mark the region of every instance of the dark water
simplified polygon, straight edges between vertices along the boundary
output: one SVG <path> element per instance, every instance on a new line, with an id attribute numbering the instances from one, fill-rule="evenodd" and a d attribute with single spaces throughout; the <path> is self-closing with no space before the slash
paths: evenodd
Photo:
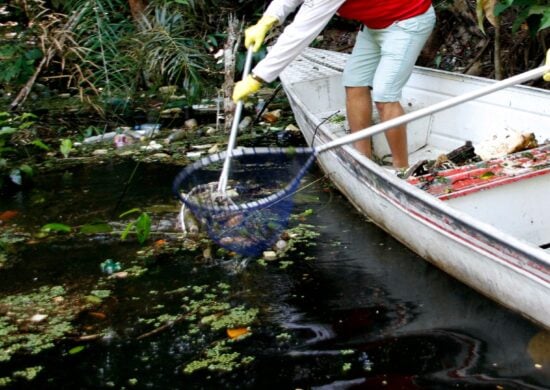
<path id="1" fill-rule="evenodd" d="M 69 338 L 37 356 L 22 355 L 0 365 L 0 378 L 24 366 L 40 365 L 45 368 L 32 382 L 15 382 L 14 388 L 53 388 L 256 389 L 348 389 L 448 389 L 452 388 L 509 389 L 550 389 L 550 346 L 536 343 L 543 331 L 520 317 L 486 299 L 428 264 L 357 213 L 339 194 L 319 184 L 307 188 L 307 200 L 297 207 L 314 209 L 316 213 L 307 220 L 320 234 L 313 245 L 304 247 L 289 258 L 293 262 L 287 269 L 274 264 L 263 266 L 252 260 L 243 267 L 228 259 L 205 263 L 192 256 L 166 256 L 150 265 L 146 276 L 119 282 L 104 309 L 109 318 L 101 325 L 106 336 L 88 343 L 75 343 Z M 135 207 L 174 202 L 170 192 L 171 182 L 178 168 L 140 164 L 127 192 L 119 202 L 135 164 L 76 169 L 63 175 L 53 174 L 40 178 L 33 189 L 4 195 L 0 203 L 0 211 L 16 209 L 22 211 L 16 222 L 31 229 L 53 221 L 75 225 L 95 218 L 105 218 Z M 144 330 L 138 324 L 139 318 L 151 315 L 159 304 L 170 312 L 177 312 L 180 303 L 161 293 L 186 285 L 216 284 L 222 281 L 230 285 L 233 301 L 261 309 L 252 335 L 234 346 L 237 351 L 255 357 L 252 363 L 226 373 L 204 370 L 187 376 L 181 368 L 198 356 L 211 340 L 194 343 L 182 337 L 186 325 L 177 324 L 153 336 L 139 339 Z M 13 266 L 0 271 L 0 294 L 8 294 L 49 284 L 63 284 L 70 287 L 90 288 L 101 274 L 98 264 L 106 258 L 129 259 L 139 248 L 135 242 L 123 242 L 112 237 L 103 239 L 79 238 L 29 245 L 20 249 Z M 74 355 L 67 352 L 79 344 L 85 344 L 86 350 Z"/>

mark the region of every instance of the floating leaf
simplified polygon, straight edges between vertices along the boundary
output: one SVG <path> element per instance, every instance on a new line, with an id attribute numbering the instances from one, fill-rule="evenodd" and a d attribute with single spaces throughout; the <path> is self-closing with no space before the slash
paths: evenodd
<path id="1" fill-rule="evenodd" d="M 154 242 L 154 246 L 157 248 L 164 247 L 162 246 L 166 245 L 166 240 L 162 239 L 160 239 Z"/>
<path id="2" fill-rule="evenodd" d="M 64 158 L 68 158 L 69 154 L 74 150 L 73 147 L 72 141 L 69 139 L 62 139 L 61 142 L 60 147 L 60 151 Z"/>
<path id="3" fill-rule="evenodd" d="M 100 304 L 102 301 L 102 299 L 96 296 L 92 295 L 89 295 L 85 297 L 86 301 L 92 304 Z"/>
<path id="4" fill-rule="evenodd" d="M 234 339 L 240 337 L 249 333 L 250 332 L 248 328 L 242 327 L 240 328 L 227 329 L 227 334 L 229 338 Z"/>
<path id="5" fill-rule="evenodd" d="M 119 215 L 119 218 L 123 218 L 128 215 L 131 214 L 139 212 L 141 212 L 142 211 L 138 208 L 133 208 Z"/>
<path id="6" fill-rule="evenodd" d="M 143 244 L 149 236 L 151 228 L 152 222 L 150 216 L 146 213 L 142 213 L 136 221 L 135 228 L 139 244 Z"/>
<path id="7" fill-rule="evenodd" d="M 25 173 L 28 177 L 33 176 L 34 172 L 32 167 L 26 164 L 22 164 L 19 168 L 21 172 Z"/>
<path id="8" fill-rule="evenodd" d="M 92 296 L 98 297 L 98 298 L 102 299 L 107 298 L 111 295 L 111 291 L 109 290 L 92 290 L 91 292 Z"/>
<path id="9" fill-rule="evenodd" d="M 32 141 L 31 144 L 45 151 L 49 151 L 50 149 L 50 147 L 43 142 L 43 141 L 39 139 L 36 139 Z"/>
<path id="10" fill-rule="evenodd" d="M 0 136 L 10 135 L 16 132 L 17 129 L 10 127 L 3 127 L 1 128 L 0 129 Z"/>
<path id="11" fill-rule="evenodd" d="M 107 317 L 105 313 L 99 312 L 90 312 L 87 314 L 92 317 L 99 320 L 105 320 Z"/>
<path id="12" fill-rule="evenodd" d="M 70 226 L 59 223 L 51 223 L 43 226 L 42 225 L 41 231 L 47 233 L 54 232 L 65 233 L 69 233 L 71 232 L 71 228 Z"/>
<path id="13" fill-rule="evenodd" d="M 85 346 L 81 345 L 73 348 L 68 351 L 69 354 L 72 355 L 76 354 L 84 350 L 85 348 Z"/>
<path id="14" fill-rule="evenodd" d="M 0 215 L 0 221 L 4 222 L 8 221 L 16 216 L 17 216 L 18 212 L 16 211 L 10 210 L 6 210 L 8 211 L 1 212 Z"/>
<path id="15" fill-rule="evenodd" d="M 121 240 L 125 240 L 130 232 L 134 227 L 135 223 L 134 222 L 130 222 L 126 227 L 124 230 L 121 234 Z"/>
<path id="16" fill-rule="evenodd" d="M 108 224 L 104 222 L 100 222 L 96 223 L 86 224 L 80 227 L 80 233 L 87 234 L 91 234 L 108 233 L 112 231 L 112 227 Z"/>

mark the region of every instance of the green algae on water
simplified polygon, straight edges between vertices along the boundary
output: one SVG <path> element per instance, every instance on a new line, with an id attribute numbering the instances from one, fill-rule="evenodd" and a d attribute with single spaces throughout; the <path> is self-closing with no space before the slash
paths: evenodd
<path id="1" fill-rule="evenodd" d="M 251 356 L 243 356 L 239 353 L 231 350 L 227 345 L 227 341 L 223 340 L 215 343 L 211 348 L 207 349 L 202 359 L 198 359 L 186 364 L 183 370 L 184 373 L 189 374 L 199 370 L 206 369 L 210 371 L 218 371 L 229 372 L 243 365 L 250 364 L 255 358 Z"/>
<path id="2" fill-rule="evenodd" d="M 53 347 L 55 342 L 61 339 L 73 329 L 72 321 L 76 315 L 82 308 L 70 304 L 69 300 L 65 299 L 66 292 L 62 286 L 42 286 L 35 292 L 15 294 L 0 298 L 0 362 L 10 360 L 14 354 L 30 354 L 34 355 Z"/>

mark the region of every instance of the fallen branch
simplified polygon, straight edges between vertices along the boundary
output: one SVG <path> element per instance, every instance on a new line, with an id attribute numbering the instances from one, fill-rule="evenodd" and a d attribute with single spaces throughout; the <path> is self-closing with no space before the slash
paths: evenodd
<path id="1" fill-rule="evenodd" d="M 43 57 L 32 76 L 27 81 L 16 97 L 11 103 L 9 107 L 9 111 L 14 111 L 26 100 L 32 89 L 39 75 L 56 54 L 56 53 L 62 49 L 66 40 L 68 39 L 67 32 L 72 31 L 78 22 L 86 7 L 82 7 L 80 11 L 73 14 L 59 31 L 60 37 L 58 41 L 54 39 L 50 40 L 50 46 L 46 49 Z M 42 34 L 41 39 L 44 43 L 48 34 L 47 26 L 45 26 L 43 36 Z"/>

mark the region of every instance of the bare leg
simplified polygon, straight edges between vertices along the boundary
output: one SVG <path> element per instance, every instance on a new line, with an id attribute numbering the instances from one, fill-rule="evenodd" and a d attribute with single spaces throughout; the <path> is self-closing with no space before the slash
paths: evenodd
<path id="1" fill-rule="evenodd" d="M 386 131 L 385 133 L 392 155 L 393 166 L 396 168 L 404 168 L 408 167 L 408 157 L 407 138 L 406 125 L 404 124 Z M 380 120 L 383 122 L 395 118 L 404 114 L 404 110 L 399 102 L 377 102 L 375 103 L 380 116 Z"/>
<path id="2" fill-rule="evenodd" d="M 346 103 L 347 117 L 350 127 L 352 133 L 371 126 L 372 122 L 372 101 L 369 87 L 346 87 Z M 370 158 L 372 158 L 372 154 L 371 137 L 354 142 L 356 149 Z"/>

